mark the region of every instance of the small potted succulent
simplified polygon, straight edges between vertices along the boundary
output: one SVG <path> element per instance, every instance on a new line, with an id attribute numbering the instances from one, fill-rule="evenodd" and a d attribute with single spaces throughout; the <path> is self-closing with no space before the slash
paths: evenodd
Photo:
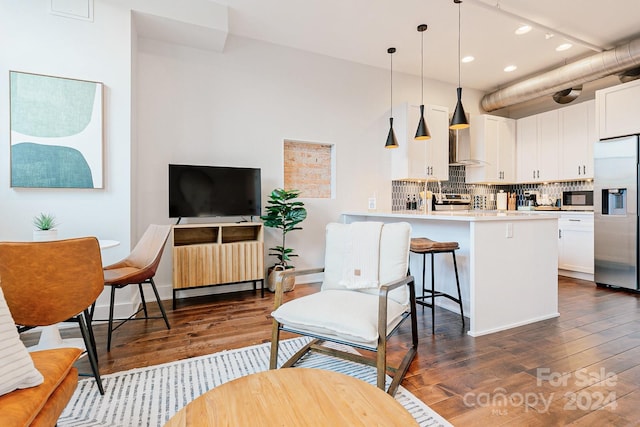
<path id="1" fill-rule="evenodd" d="M 34 217 L 32 222 L 36 229 L 33 232 L 33 241 L 48 241 L 57 239 L 57 229 L 55 228 L 57 225 L 56 219 L 54 215 L 46 213 L 40 213 L 39 215 Z"/>
<path id="2" fill-rule="evenodd" d="M 297 256 L 292 248 L 286 247 L 286 237 L 287 233 L 295 230 L 303 229 L 297 225 L 307 218 L 307 212 L 302 201 L 295 200 L 299 197 L 300 191 L 296 190 L 286 190 L 278 188 L 271 192 L 266 210 L 266 214 L 261 217 L 265 226 L 280 229 L 282 234 L 282 244 L 268 249 L 270 250 L 269 256 L 276 256 L 278 260 L 276 264 L 268 269 L 268 287 L 271 292 L 275 291 L 275 285 L 277 276 L 287 270 L 293 269 L 295 267 L 288 264 L 292 257 Z M 291 291 L 295 285 L 295 277 L 291 276 L 284 284 L 284 291 Z"/>

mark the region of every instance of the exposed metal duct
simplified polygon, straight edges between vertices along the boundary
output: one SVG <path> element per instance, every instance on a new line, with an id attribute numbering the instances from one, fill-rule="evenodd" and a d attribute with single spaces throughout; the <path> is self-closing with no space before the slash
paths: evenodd
<path id="1" fill-rule="evenodd" d="M 603 52 L 601 52 L 517 83 L 486 95 L 481 99 L 481 107 L 488 112 L 548 95 L 611 75 L 619 73 L 640 66 L 640 37 L 630 42 Z"/>

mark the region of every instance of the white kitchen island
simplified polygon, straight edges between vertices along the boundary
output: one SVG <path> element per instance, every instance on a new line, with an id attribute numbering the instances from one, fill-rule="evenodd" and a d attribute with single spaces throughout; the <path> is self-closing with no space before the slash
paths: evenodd
<path id="1" fill-rule="evenodd" d="M 461 247 L 456 253 L 464 310 L 470 321 L 469 336 L 479 336 L 559 316 L 558 307 L 558 215 L 520 212 L 490 212 L 480 211 L 417 213 L 409 211 L 392 213 L 372 212 L 347 212 L 342 215 L 342 220 L 347 223 L 356 221 L 409 222 L 412 227 L 412 237 L 426 237 L 438 241 L 457 241 Z M 436 289 L 452 295 L 457 295 L 452 257 L 448 254 L 435 254 Z M 411 272 L 415 278 L 417 295 L 421 295 L 422 279 L 422 255 L 411 254 L 410 261 Z M 458 305 L 444 298 L 436 298 L 438 305 L 459 313 Z M 430 289 L 430 259 L 427 255 L 426 283 Z"/>

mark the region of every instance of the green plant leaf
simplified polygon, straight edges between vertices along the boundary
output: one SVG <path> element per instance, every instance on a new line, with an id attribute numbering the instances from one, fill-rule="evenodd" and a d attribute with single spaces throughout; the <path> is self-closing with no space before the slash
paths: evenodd
<path id="1" fill-rule="evenodd" d="M 300 191 L 296 190 L 286 190 L 277 188 L 271 191 L 264 215 L 260 217 L 266 227 L 281 229 L 282 237 L 282 245 L 269 248 L 269 256 L 277 256 L 280 265 L 286 265 L 286 261 L 290 261 L 290 257 L 297 256 L 292 248 L 286 248 L 286 234 L 291 231 L 303 229 L 299 225 L 307 216 L 307 212 L 302 201 L 296 200 L 300 196 Z"/>

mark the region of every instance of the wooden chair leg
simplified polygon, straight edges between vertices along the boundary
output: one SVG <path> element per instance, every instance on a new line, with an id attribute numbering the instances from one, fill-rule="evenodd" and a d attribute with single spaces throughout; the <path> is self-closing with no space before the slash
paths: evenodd
<path id="1" fill-rule="evenodd" d="M 376 354 L 377 382 L 377 387 L 384 391 L 385 391 L 386 387 L 386 337 L 381 335 L 379 339 L 379 343 L 378 348 Z"/>
<path id="2" fill-rule="evenodd" d="M 274 318 L 273 322 L 272 331 L 270 358 L 270 362 L 269 369 L 276 369 L 277 365 L 279 346 L 279 335 L 280 333 L 279 324 Z"/>

